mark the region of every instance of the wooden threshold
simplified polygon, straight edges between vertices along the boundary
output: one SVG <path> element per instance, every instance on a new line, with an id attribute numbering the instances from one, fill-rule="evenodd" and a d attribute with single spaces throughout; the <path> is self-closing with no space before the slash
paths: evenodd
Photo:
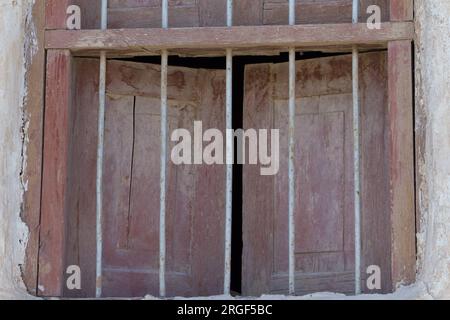
<path id="1" fill-rule="evenodd" d="M 158 28 L 134 29 L 82 30 L 73 31 L 65 30 L 46 30 L 46 49 L 67 49 L 78 53 L 84 51 L 92 53 L 101 50 L 106 50 L 110 53 L 114 52 L 126 55 L 132 52 L 136 54 L 156 54 L 160 49 L 177 50 L 182 50 L 188 53 L 205 50 L 221 50 L 225 48 L 242 49 L 284 48 L 288 47 L 309 48 L 345 46 L 360 44 L 379 46 L 385 46 L 389 41 L 406 40 L 412 40 L 414 36 L 414 26 L 412 22 L 383 22 L 380 29 L 369 29 L 365 23 L 357 24 L 346 23 L 334 24 L 283 26 L 252 26 L 226 27 L 177 28 L 163 29 Z"/>

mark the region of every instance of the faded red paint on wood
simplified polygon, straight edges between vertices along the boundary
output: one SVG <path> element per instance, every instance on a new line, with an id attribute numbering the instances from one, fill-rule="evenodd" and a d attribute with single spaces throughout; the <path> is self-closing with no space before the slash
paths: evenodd
<path id="1" fill-rule="evenodd" d="M 171 27 L 191 27 L 226 26 L 226 0 L 180 0 L 178 1 L 169 1 L 169 23 Z M 161 12 L 160 1 L 151 0 L 147 1 L 122 1 L 110 1 L 109 7 L 110 23 L 110 28 L 145 28 L 161 26 Z M 288 25 L 288 1 L 281 0 L 240 0 L 234 2 L 234 13 L 233 24 L 237 26 L 244 25 Z M 352 14 L 352 0 L 336 0 L 332 1 L 326 0 L 313 1 L 307 0 L 298 0 L 296 6 L 297 24 L 334 23 L 351 22 Z M 389 5 L 387 0 L 362 0 L 361 5 L 361 11 L 360 16 L 363 20 L 367 15 L 367 6 L 373 4 L 381 6 L 382 21 L 389 21 Z"/>
<path id="2" fill-rule="evenodd" d="M 146 294 L 158 295 L 159 281 L 159 206 L 160 94 L 159 89 L 160 67 L 155 65 L 109 61 L 107 75 L 107 93 L 104 176 L 104 295 L 118 297 L 142 296 Z M 168 159 L 167 219 L 167 280 L 168 294 L 185 296 L 221 294 L 223 285 L 224 185 L 224 166 L 176 166 Z M 65 292 L 69 296 L 88 297 L 94 295 L 95 260 L 95 173 L 97 104 L 95 91 L 98 78 L 98 61 L 90 59 L 76 59 L 76 87 L 77 97 L 74 101 L 77 110 L 74 120 L 74 133 L 70 183 L 72 190 L 70 197 L 67 254 L 67 264 L 80 263 L 85 276 L 89 279 L 85 288 L 79 293 Z M 225 76 L 223 71 L 203 70 L 170 67 L 168 76 L 169 90 L 169 132 L 176 128 L 186 128 L 192 133 L 194 120 L 202 120 L 205 128 L 224 128 L 224 112 Z"/>
<path id="3" fill-rule="evenodd" d="M 66 233 L 65 232 L 67 195 L 69 149 L 71 112 L 71 56 L 69 51 L 58 51 L 50 50 L 47 54 L 46 99 L 45 108 L 44 152 L 43 161 L 43 179 L 40 242 L 39 265 L 39 294 L 43 296 L 61 296 L 62 292 L 65 246 Z"/>
<path id="4" fill-rule="evenodd" d="M 304 0 L 296 0 L 296 24 L 314 24 L 337 23 L 348 23 L 352 22 L 352 0 L 320 0 L 316 1 Z M 265 0 L 263 10 L 263 19 L 262 24 L 267 25 L 280 25 L 287 24 L 289 11 L 288 5 L 288 1 L 280 0 Z M 367 11 L 368 5 L 378 5 L 381 10 L 381 17 L 382 21 L 389 21 L 389 7 L 388 0 L 360 0 L 360 10 L 359 17 L 363 22 L 368 16 Z"/>
<path id="5" fill-rule="evenodd" d="M 25 121 L 28 121 L 28 143 L 26 151 L 27 164 L 23 176 L 23 180 L 27 182 L 27 189 L 24 195 L 24 199 L 22 217 L 23 221 L 28 225 L 29 232 L 25 257 L 25 263 L 22 267 L 22 273 L 24 282 L 28 290 L 32 294 L 37 295 L 38 263 L 41 198 L 42 174 L 43 125 L 44 109 L 45 81 L 45 51 L 44 47 L 45 15 L 45 3 L 42 1 L 36 1 L 32 9 L 33 19 L 36 29 L 37 50 L 27 68 L 26 79 L 28 92 L 24 107 L 25 117 Z"/>
<path id="6" fill-rule="evenodd" d="M 226 0 L 175 0 L 169 2 L 169 21 L 170 27 L 191 27 L 226 26 Z M 161 1 L 151 0 L 144 1 L 140 0 L 110 0 L 108 4 L 108 28 L 157 28 L 161 26 Z M 234 2 L 234 25 L 238 26 L 247 25 L 286 25 L 288 21 L 288 1 L 280 0 L 242 0 Z M 296 24 L 350 23 L 352 15 L 352 0 L 320 0 L 316 1 L 304 0 L 298 0 L 296 4 Z M 47 29 L 66 29 L 66 15 L 65 11 L 68 5 L 73 4 L 79 5 L 82 11 L 82 29 L 99 29 L 100 1 L 84 0 L 46 0 L 47 10 Z M 389 21 L 389 9 L 397 11 L 407 12 L 409 0 L 393 0 L 390 6 L 388 0 L 361 0 L 360 7 L 360 19 L 365 20 L 368 15 L 366 11 L 369 5 L 378 5 L 381 9 L 382 21 Z M 412 20 L 395 18 L 394 20 Z M 391 17 L 397 17 L 395 12 Z"/>
<path id="7" fill-rule="evenodd" d="M 322 73 L 322 81 L 302 78 L 306 85 L 302 90 L 316 90 L 316 96 L 300 97 L 300 104 L 312 113 L 298 113 L 298 165 L 303 171 L 296 184 L 309 186 L 299 191 L 297 206 L 312 208 L 311 212 L 298 212 L 296 218 L 299 228 L 297 264 L 301 270 L 296 276 L 300 292 L 331 290 L 342 291 L 352 290 L 352 218 L 345 215 L 352 200 L 347 191 L 351 173 L 345 161 L 350 154 L 348 147 L 348 74 L 339 63 L 325 70 L 305 70 L 313 78 Z M 111 74 L 120 74 L 122 78 L 108 77 L 108 127 L 110 131 L 108 163 L 111 167 L 105 183 L 110 189 L 110 227 L 114 232 L 108 233 L 110 262 L 105 271 L 108 294 L 130 296 L 157 291 L 157 263 L 145 260 L 145 255 L 157 256 L 157 200 L 145 195 L 160 193 L 154 187 L 157 167 L 147 169 L 149 159 L 156 154 L 158 118 L 159 70 L 125 63 L 110 63 Z M 82 265 L 85 288 L 78 296 L 92 296 L 95 270 L 95 204 L 92 200 L 95 189 L 95 147 L 98 74 L 97 62 L 81 62 L 77 82 L 79 96 L 73 100 L 77 107 L 72 121 L 69 88 L 58 96 L 47 87 L 46 139 L 44 148 L 52 148 L 50 154 L 45 151 L 43 200 L 53 199 L 43 204 L 39 284 L 45 289 L 43 295 L 60 295 L 64 263 Z M 399 143 L 412 137 L 407 105 L 412 103 L 410 72 L 404 70 L 410 63 L 406 41 L 391 42 L 389 55 L 390 67 L 389 90 L 390 96 L 389 123 L 390 163 L 385 158 L 386 115 L 385 74 L 383 57 L 374 55 L 362 61 L 364 70 L 377 69 L 362 75 L 363 105 L 371 107 L 363 110 L 363 194 L 370 195 L 363 203 L 364 220 L 363 265 L 377 264 L 390 271 L 383 278 L 383 290 L 401 280 L 411 282 L 414 277 L 415 248 L 411 223 L 411 165 L 411 145 Z M 176 238 L 169 254 L 168 286 L 172 294 L 216 294 L 221 288 L 222 261 L 223 229 L 223 176 L 222 167 L 199 167 L 195 171 L 169 166 L 169 201 L 168 242 Z M 244 233 L 244 238 L 255 251 L 254 256 L 246 262 L 247 271 L 258 268 L 260 280 L 244 279 L 247 292 L 283 292 L 287 286 L 287 278 L 282 271 L 287 260 L 280 256 L 272 266 L 273 256 L 283 251 L 284 241 L 279 239 L 285 227 L 284 220 L 272 230 L 273 212 L 284 212 L 283 177 L 276 179 L 268 177 L 249 190 L 277 193 L 276 197 L 267 196 L 263 199 L 244 191 L 249 209 L 261 213 L 256 217 L 247 215 L 248 222 L 260 226 L 264 233 Z M 223 113 L 220 108 L 209 110 L 202 104 L 223 106 L 223 72 L 176 70 L 168 77 L 172 80 L 170 126 L 185 125 L 181 119 L 207 119 L 213 128 L 223 125 Z M 283 76 L 274 84 L 272 77 L 278 73 L 267 66 L 256 66 L 248 98 L 253 107 L 246 116 L 257 126 L 269 126 L 285 120 L 281 104 L 276 112 L 270 109 L 286 97 L 267 100 L 272 91 L 282 90 Z M 125 1 L 112 0 L 109 5 L 110 27 L 160 27 L 160 1 L 148 0 Z M 224 1 L 205 1 L 197 7 L 195 0 L 170 1 L 171 26 L 208 26 L 225 25 Z M 287 24 L 287 1 L 260 0 L 236 2 L 235 25 Z M 79 4 L 83 11 L 83 29 L 98 28 L 98 1 L 46 0 L 47 29 L 65 29 L 67 6 L 72 3 Z M 346 22 L 351 11 L 348 0 L 298 4 L 298 23 Z M 48 82 L 70 87 L 70 59 L 67 51 L 59 51 L 59 61 L 51 49 L 48 61 L 61 67 L 49 67 Z M 392 0 L 390 5 L 392 21 L 412 20 L 412 1 Z M 385 202 L 388 183 L 385 173 L 390 166 L 392 199 L 390 203 Z M 384 21 L 388 11 L 385 1 L 363 1 L 381 5 Z M 244 176 L 254 180 L 259 168 L 245 170 Z M 217 252 L 214 261 L 204 262 L 204 252 Z M 310 164 L 314 154 L 322 156 L 317 161 L 326 170 L 317 170 L 318 164 Z M 319 243 L 314 238 L 323 227 L 326 240 Z M 58 98 L 67 109 L 55 110 L 53 105 Z M 318 195 L 318 205 L 312 201 L 316 188 L 324 191 Z M 383 248 L 390 246 L 392 236 L 392 253 L 388 258 Z M 327 167 L 327 154 L 334 156 L 333 166 Z M 331 88 L 325 79 L 329 73 L 334 81 Z M 150 207 L 155 210 L 149 217 L 142 213 Z M 210 45 L 210 38 L 206 32 L 202 43 Z M 140 188 L 143 182 L 154 181 L 149 187 Z M 392 234 L 385 230 L 392 218 Z M 220 196 L 217 202 L 210 200 L 213 193 Z M 373 41 L 363 34 L 358 41 Z M 264 242 L 268 238 L 275 243 L 274 248 Z M 313 141 L 303 138 L 309 135 L 318 137 Z M 400 228 L 406 224 L 410 230 L 406 233 Z M 194 190 L 184 190 L 193 185 L 199 186 Z M 139 116 L 130 124 L 136 110 Z M 138 138 L 150 136 L 154 141 Z M 201 231 L 205 222 L 210 227 Z M 156 109 L 148 114 L 148 106 Z M 124 154 L 117 158 L 118 149 Z M 70 214 L 64 215 L 66 205 Z M 62 169 L 56 174 L 50 171 Z"/>
<path id="8" fill-rule="evenodd" d="M 260 176 L 260 167 L 252 165 L 243 166 L 243 241 L 242 290 L 244 295 L 255 295 L 265 292 L 270 292 L 270 285 L 269 280 L 273 272 L 273 243 L 274 239 L 273 220 L 275 189 L 275 176 Z M 275 84 L 272 79 L 271 65 L 251 65 L 247 67 L 245 78 L 245 93 L 243 114 L 244 128 L 267 129 L 273 127 L 272 96 Z"/>
<path id="9" fill-rule="evenodd" d="M 162 26 L 162 16 L 161 1 L 138 1 L 112 1 L 109 5 L 108 15 L 109 19 L 108 28 L 157 28 Z M 178 0 L 174 1 L 169 1 L 169 27 L 196 27 L 200 26 L 199 15 L 199 10 L 196 5 L 196 1 L 190 0 Z"/>
<path id="10" fill-rule="evenodd" d="M 77 265 L 81 267 L 83 279 L 81 292 L 74 290 L 64 292 L 64 296 L 85 298 L 95 296 L 96 268 L 95 264 L 96 258 L 96 221 L 95 212 L 96 208 L 95 195 L 96 187 L 95 183 L 96 171 L 97 141 L 98 111 L 99 102 L 98 98 L 99 60 L 73 59 L 73 117 L 71 123 L 71 156 L 69 160 L 69 184 L 67 212 L 66 236 L 67 242 L 65 260 L 66 265 Z"/>
<path id="11" fill-rule="evenodd" d="M 390 3 L 390 20 L 393 21 L 412 21 L 414 18 L 414 4 L 413 0 L 391 0 Z"/>
<path id="12" fill-rule="evenodd" d="M 223 47 L 229 47 L 239 49 L 251 49 L 254 51 L 271 49 L 276 50 L 284 49 L 289 46 L 296 46 L 310 48 L 337 46 L 341 47 L 356 44 L 363 44 L 382 47 L 389 41 L 402 40 L 412 40 L 414 36 L 414 26 L 412 22 L 401 22 L 381 24 L 381 29 L 371 30 L 364 24 L 355 25 L 351 23 L 326 25 L 267 26 L 242 26 L 228 28 L 224 27 L 206 27 L 193 30 L 189 28 L 149 29 L 92 30 L 83 30 L 75 32 L 64 30 L 51 30 L 46 32 L 46 49 L 71 49 L 76 51 L 87 50 L 107 50 L 113 53 L 118 50 L 122 54 L 130 51 L 135 53 L 144 50 L 146 55 L 155 54 L 162 48 L 170 50 L 175 49 L 193 52 L 208 49 L 209 54 L 223 55 Z"/>
<path id="13" fill-rule="evenodd" d="M 50 30 L 61 29 L 67 29 L 67 8 L 71 5 L 78 5 L 81 10 L 81 29 L 100 29 L 100 11 L 101 1 L 83 0 L 40 0 L 45 1 L 46 11 L 46 29 Z"/>
<path id="14" fill-rule="evenodd" d="M 363 54 L 360 64 L 360 74 L 359 78 L 360 86 L 361 122 L 361 147 L 362 157 L 361 161 L 362 171 L 361 183 L 362 205 L 362 282 L 363 293 L 387 293 L 392 291 L 391 277 L 392 279 L 391 258 L 389 248 L 392 240 L 392 231 L 390 226 L 389 203 L 389 145 L 386 139 L 389 131 L 388 118 L 387 55 L 384 51 L 383 53 Z M 382 291 L 367 290 L 366 281 L 366 269 L 372 265 L 380 266 L 382 273 Z"/>
<path id="15" fill-rule="evenodd" d="M 226 0 L 178 0 L 169 2 L 169 19 L 170 27 L 193 27 L 226 26 Z M 127 1 L 117 0 L 110 0 L 108 6 L 108 27 L 112 29 L 117 28 L 157 28 L 161 26 L 161 1 L 150 0 L 146 1 L 136 0 Z M 288 21 L 288 1 L 281 0 L 242 0 L 234 2 L 234 25 L 238 26 L 247 25 L 285 25 Z M 320 0 L 312 2 L 308 0 L 299 0 L 296 4 L 296 24 L 350 23 L 352 15 L 352 0 Z M 82 29 L 100 29 L 100 1 L 84 0 L 46 0 L 46 29 L 66 29 L 66 8 L 73 3 L 81 7 L 82 13 Z M 413 17 L 413 0 L 361 0 L 359 17 L 362 22 L 368 17 L 367 9 L 369 5 L 378 5 L 381 9 L 382 21 L 401 21 L 411 21 Z"/>
<path id="16" fill-rule="evenodd" d="M 224 268 L 225 218 L 225 165 L 197 165 L 195 175 L 195 184 L 196 188 L 194 204 L 193 238 L 192 267 L 194 276 L 193 289 L 201 295 L 223 294 Z M 225 70 L 198 70 L 199 108 L 196 118 L 202 120 L 204 128 L 216 128 L 225 133 Z"/>
<path id="17" fill-rule="evenodd" d="M 391 201 L 390 205 L 392 229 L 392 280 L 395 287 L 398 283 L 409 284 L 414 283 L 415 275 L 416 248 L 415 241 L 415 210 L 414 187 L 414 160 L 413 119 L 412 66 L 411 41 L 389 42 L 388 56 L 389 66 L 389 123 L 390 129 L 389 133 L 390 153 L 390 175 Z"/>
<path id="18" fill-rule="evenodd" d="M 46 29 L 66 29 L 66 11 L 68 6 L 72 4 L 72 0 L 45 0 L 46 12 L 46 19 L 45 17 L 46 25 Z"/>
<path id="19" fill-rule="evenodd" d="M 296 200 L 296 289 L 298 294 L 325 291 L 352 293 L 354 289 L 354 270 L 353 163 L 351 78 L 351 56 L 345 56 L 302 61 L 297 63 L 297 95 L 298 99 L 296 138 L 297 195 Z M 275 178 L 262 177 L 252 166 L 244 166 L 244 217 L 243 294 L 254 295 L 265 293 L 286 293 L 288 288 L 287 273 L 288 269 L 287 132 L 288 64 L 249 66 L 246 72 L 244 128 L 280 128 L 280 171 Z M 391 291 L 390 272 L 390 257 L 386 250 L 390 243 L 388 178 L 387 174 L 386 117 L 387 112 L 386 85 L 386 56 L 383 52 L 361 55 L 361 96 L 363 133 L 362 138 L 362 149 L 363 267 L 375 264 L 382 268 L 383 292 Z"/>

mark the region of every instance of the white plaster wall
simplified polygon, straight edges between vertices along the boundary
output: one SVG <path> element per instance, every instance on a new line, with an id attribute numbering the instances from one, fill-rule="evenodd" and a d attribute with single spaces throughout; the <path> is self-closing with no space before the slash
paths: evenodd
<path id="1" fill-rule="evenodd" d="M 419 204 L 423 214 L 421 221 L 421 228 L 418 240 L 420 250 L 419 265 L 419 280 L 425 284 L 430 295 L 435 298 L 450 298 L 450 0 L 416 0 L 416 27 L 417 39 L 416 43 L 417 83 L 416 107 L 418 111 L 417 128 L 423 128 L 425 139 L 423 146 L 424 156 L 419 163 L 419 171 L 421 178 Z"/>
<path id="2" fill-rule="evenodd" d="M 24 163 L 22 156 L 23 145 L 22 110 L 25 93 L 24 82 L 25 67 L 24 62 L 24 28 L 25 16 L 29 7 L 30 1 L 23 0 L 0 0 L 0 298 L 25 298 L 25 288 L 21 280 L 20 267 L 24 260 L 24 252 L 28 232 L 26 226 L 21 222 L 20 213 L 24 186 L 21 181 L 22 164 Z"/>
<path id="3" fill-rule="evenodd" d="M 417 110 L 417 127 L 424 130 L 425 141 L 423 145 L 424 157 L 419 160 L 420 187 L 419 204 L 422 212 L 421 227 L 418 237 L 419 251 L 418 272 L 418 282 L 414 285 L 387 296 L 372 296 L 372 298 L 450 298 L 450 0 L 415 0 L 417 32 L 416 46 Z M 27 229 L 20 219 L 20 213 L 23 194 L 26 188 L 26 181 L 20 180 L 26 160 L 22 155 L 26 147 L 26 126 L 23 121 L 23 104 L 26 97 L 25 78 L 26 62 L 24 56 L 30 57 L 33 50 L 33 40 L 30 34 L 25 37 L 25 21 L 34 0 L 0 0 L 0 298 L 28 298 L 21 278 L 19 265 L 24 262 L 24 253 L 27 237 Z M 315 295 L 310 298 L 344 299 L 343 295 Z"/>

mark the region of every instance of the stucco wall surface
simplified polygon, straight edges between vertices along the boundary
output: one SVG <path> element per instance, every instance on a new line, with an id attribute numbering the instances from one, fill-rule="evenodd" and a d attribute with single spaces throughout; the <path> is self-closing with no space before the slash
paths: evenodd
<path id="1" fill-rule="evenodd" d="M 417 133 L 422 135 L 423 139 L 418 144 L 418 148 L 424 156 L 418 157 L 419 189 L 419 204 L 422 214 L 420 221 L 420 232 L 418 238 L 419 255 L 418 268 L 419 274 L 418 279 L 426 285 L 427 291 L 433 298 L 445 298 L 450 299 L 450 0 L 416 0 L 415 4 L 416 24 L 416 123 Z"/>
<path id="2" fill-rule="evenodd" d="M 31 1 L 21 0 L 0 0 L 0 298 L 25 297 L 26 290 L 21 280 L 20 265 L 24 260 L 24 254 L 28 231 L 27 227 L 22 223 L 20 216 L 22 199 L 26 184 L 21 179 L 21 173 L 25 162 L 23 157 L 24 141 L 23 105 L 26 94 L 24 75 L 25 75 L 24 46 L 24 28 L 26 17 L 30 7 Z"/>

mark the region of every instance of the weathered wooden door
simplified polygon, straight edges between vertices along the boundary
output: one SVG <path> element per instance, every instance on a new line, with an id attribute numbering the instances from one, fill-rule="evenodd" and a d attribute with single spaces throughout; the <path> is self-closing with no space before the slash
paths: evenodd
<path id="1" fill-rule="evenodd" d="M 103 281 L 103 295 L 109 297 L 137 297 L 149 294 L 159 296 L 159 233 L 160 127 L 160 66 L 117 61 L 109 61 L 107 68 L 107 95 L 103 184 L 104 188 L 103 214 L 104 218 Z M 223 289 L 224 215 L 224 166 L 190 165 L 174 166 L 168 152 L 167 217 L 167 266 L 166 275 L 168 295 L 194 296 L 220 294 Z M 73 119 L 73 137 L 70 184 L 71 189 L 67 212 L 68 224 L 67 265 L 80 265 L 83 276 L 83 290 L 75 295 L 93 296 L 95 272 L 95 176 L 97 116 L 98 61 L 90 59 L 75 59 L 74 66 L 76 74 Z M 224 129 L 224 114 L 225 76 L 224 71 L 170 67 L 168 76 L 169 118 L 169 137 L 174 129 L 187 129 L 192 135 L 194 120 L 202 121 L 205 127 Z M 171 148 L 176 142 L 169 142 Z M 66 295 L 73 295 L 69 290 Z"/>
<path id="2" fill-rule="evenodd" d="M 354 292 L 354 258 L 353 147 L 351 67 L 351 55 L 297 61 L 297 104 L 295 136 L 296 140 L 295 163 L 296 170 L 295 227 L 295 278 L 297 294 L 327 291 L 349 293 Z M 243 189 L 243 295 L 258 295 L 264 293 L 287 293 L 288 287 L 288 64 L 248 65 L 245 74 L 244 128 L 266 129 L 273 128 L 280 130 L 280 172 L 274 176 L 261 176 L 257 166 L 244 166 Z M 386 77 L 386 53 L 361 54 L 360 78 L 362 138 L 362 204 L 363 266 L 376 265 L 382 269 L 382 290 L 390 291 L 390 254 L 387 163 L 386 132 L 387 98 Z"/>

